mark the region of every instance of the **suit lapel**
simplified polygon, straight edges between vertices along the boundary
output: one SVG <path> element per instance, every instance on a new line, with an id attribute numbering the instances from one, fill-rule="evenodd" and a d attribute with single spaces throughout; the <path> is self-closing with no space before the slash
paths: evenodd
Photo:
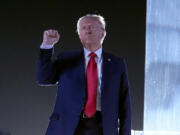
<path id="1" fill-rule="evenodd" d="M 114 65 L 111 58 L 110 57 L 106 52 L 102 51 L 102 55 L 103 59 L 102 64 L 102 75 L 101 88 L 101 92 L 102 98 L 104 93 L 105 95 L 107 89 L 106 88 L 109 84 L 108 85 L 109 81 L 108 80 L 109 76 L 111 76 L 113 72 L 113 67 Z M 78 56 L 79 58 L 77 66 L 78 64 L 78 72 L 77 70 L 78 75 L 78 79 L 82 88 L 83 89 L 81 89 L 84 97 L 86 94 L 86 80 L 85 63 L 84 52 L 83 47 L 79 52 Z"/>
<path id="2" fill-rule="evenodd" d="M 102 54 L 103 58 L 102 67 L 102 76 L 101 91 L 101 95 L 103 95 L 104 94 L 106 89 L 105 90 L 106 86 L 107 84 L 108 86 L 108 80 L 109 76 L 111 76 L 113 68 L 112 69 L 113 65 L 112 60 L 111 59 L 107 53 L 103 51 Z"/>
<path id="3" fill-rule="evenodd" d="M 77 65 L 78 65 L 77 71 L 78 69 L 77 73 L 78 77 L 78 79 L 80 83 L 79 83 L 82 88 L 81 91 L 82 89 L 81 93 L 83 94 L 83 97 L 85 97 L 86 87 L 86 81 L 85 68 L 85 64 L 84 51 L 82 48 L 79 52 L 79 56 L 78 54 L 79 60 Z"/>

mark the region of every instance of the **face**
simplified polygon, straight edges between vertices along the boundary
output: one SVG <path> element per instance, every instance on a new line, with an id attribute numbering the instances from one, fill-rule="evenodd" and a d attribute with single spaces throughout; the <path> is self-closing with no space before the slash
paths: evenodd
<path id="1" fill-rule="evenodd" d="M 96 19 L 92 18 L 85 18 L 83 19 L 82 19 L 79 25 L 79 37 L 81 41 L 84 45 L 99 45 L 101 44 L 101 40 L 103 39 L 105 35 L 105 31 L 102 26 Z"/>

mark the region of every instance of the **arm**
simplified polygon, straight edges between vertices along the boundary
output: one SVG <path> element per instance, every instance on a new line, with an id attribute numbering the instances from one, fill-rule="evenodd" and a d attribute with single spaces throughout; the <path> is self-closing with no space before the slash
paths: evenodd
<path id="1" fill-rule="evenodd" d="M 119 103 L 119 117 L 120 121 L 119 130 L 119 135 L 131 135 L 131 112 L 130 101 L 129 86 L 127 74 L 127 70 L 125 61 L 123 59 L 122 66 L 123 72 L 121 78 L 120 96 L 119 94 L 120 98 Z"/>
<path id="2" fill-rule="evenodd" d="M 37 66 L 37 81 L 39 85 L 51 85 L 56 84 L 58 80 L 59 74 L 57 63 L 58 63 L 59 59 L 57 59 L 54 61 L 52 61 L 53 51 L 54 48 L 53 47 L 55 43 L 59 40 L 59 35 L 57 31 L 53 30 L 48 30 L 44 32 L 43 41 L 43 42 L 40 48 L 40 52 L 38 57 Z"/>

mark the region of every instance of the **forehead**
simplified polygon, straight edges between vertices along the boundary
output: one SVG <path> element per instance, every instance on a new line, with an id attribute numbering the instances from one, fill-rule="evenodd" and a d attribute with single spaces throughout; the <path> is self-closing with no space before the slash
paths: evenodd
<path id="1" fill-rule="evenodd" d="M 95 18 L 90 17 L 86 17 L 82 19 L 79 24 L 82 25 L 91 24 L 95 25 L 93 24 L 100 24 L 100 22 Z"/>

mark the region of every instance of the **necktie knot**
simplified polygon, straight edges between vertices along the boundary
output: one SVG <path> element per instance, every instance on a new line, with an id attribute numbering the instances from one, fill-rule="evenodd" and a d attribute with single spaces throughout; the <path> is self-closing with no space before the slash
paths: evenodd
<path id="1" fill-rule="evenodd" d="M 92 58 L 96 57 L 96 54 L 93 52 L 92 52 L 88 55 Z"/>

